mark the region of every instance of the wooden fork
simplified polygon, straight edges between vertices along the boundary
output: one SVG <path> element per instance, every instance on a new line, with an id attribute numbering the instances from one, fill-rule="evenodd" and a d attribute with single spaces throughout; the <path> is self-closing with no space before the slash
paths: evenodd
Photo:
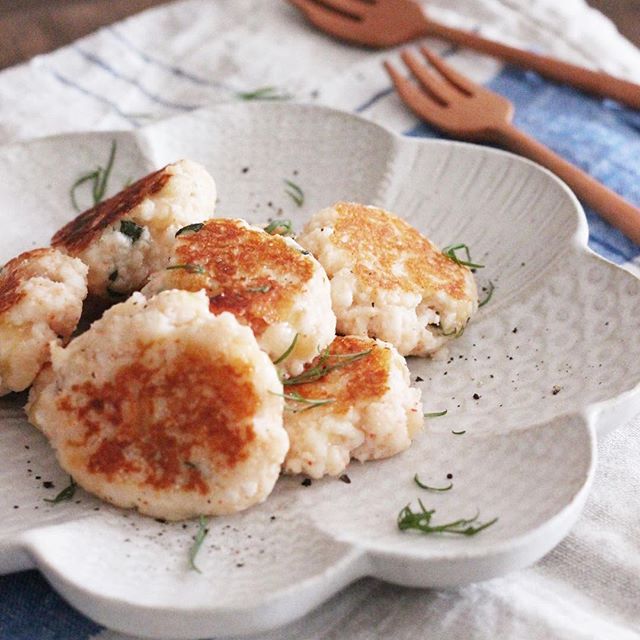
<path id="1" fill-rule="evenodd" d="M 402 100 L 421 118 L 450 136 L 471 141 L 496 143 L 533 160 L 546 167 L 565 181 L 582 201 L 594 209 L 604 218 L 636 243 L 640 245 L 640 210 L 584 172 L 563 159 L 548 148 L 512 125 L 514 107 L 509 100 L 471 81 L 448 65 L 440 58 L 426 47 L 421 47 L 420 51 L 426 59 L 439 73 L 435 73 L 413 55 L 406 51 L 401 54 L 402 59 L 417 81 L 417 84 L 404 77 L 388 62 L 384 64 Z"/>
<path id="2" fill-rule="evenodd" d="M 501 59 L 507 62 L 535 71 L 548 78 L 600 96 L 609 97 L 634 108 L 640 109 L 640 85 L 614 77 L 605 73 L 591 70 L 550 57 L 513 47 L 484 38 L 476 34 L 450 27 L 431 20 L 414 0 L 287 0 L 302 11 L 310 22 L 320 29 L 340 39 L 361 45 L 373 47 L 385 47 L 397 45 L 421 37 L 436 37 Z"/>

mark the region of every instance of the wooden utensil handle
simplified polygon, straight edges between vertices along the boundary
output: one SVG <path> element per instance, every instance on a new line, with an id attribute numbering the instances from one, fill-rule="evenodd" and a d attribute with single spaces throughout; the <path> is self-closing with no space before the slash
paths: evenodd
<path id="1" fill-rule="evenodd" d="M 438 37 L 456 44 L 493 56 L 522 67 L 536 71 L 541 75 L 556 81 L 570 85 L 590 93 L 611 98 L 636 109 L 640 109 L 640 85 L 632 82 L 617 78 L 602 72 L 592 70 L 565 62 L 548 56 L 541 55 L 484 38 L 474 33 L 452 28 L 425 18 L 425 35 Z"/>
<path id="2" fill-rule="evenodd" d="M 567 183 L 567 184 L 583 202 L 597 211 L 599 215 L 621 231 L 636 244 L 640 244 L 640 209 L 609 189 L 592 177 L 556 154 L 547 147 L 518 129 L 512 125 L 505 125 L 499 132 L 497 140 L 504 146 L 517 153 L 537 162 L 551 171 Z"/>

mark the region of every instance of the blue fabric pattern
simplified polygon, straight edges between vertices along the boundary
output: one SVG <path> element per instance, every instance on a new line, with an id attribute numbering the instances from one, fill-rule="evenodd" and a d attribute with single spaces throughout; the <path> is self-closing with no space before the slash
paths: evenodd
<path id="1" fill-rule="evenodd" d="M 93 635 L 97 634 L 102 628 L 79 613 L 64 601 L 48 584 L 38 571 L 27 571 L 20 573 L 0 576 L 0 640 L 87 640 Z"/>

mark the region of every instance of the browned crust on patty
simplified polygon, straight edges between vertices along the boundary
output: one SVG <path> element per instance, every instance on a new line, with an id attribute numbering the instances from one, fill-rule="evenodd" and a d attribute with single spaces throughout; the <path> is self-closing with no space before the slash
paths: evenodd
<path id="1" fill-rule="evenodd" d="M 0 314 L 4 313 L 13 307 L 22 300 L 25 294 L 21 287 L 24 282 L 36 274 L 32 271 L 31 261 L 52 252 L 52 249 L 40 248 L 23 253 L 9 261 L 2 269 L 0 273 Z"/>
<path id="2" fill-rule="evenodd" d="M 264 232 L 248 228 L 236 220 L 228 219 L 214 219 L 207 221 L 199 231 L 179 236 L 172 261 L 173 265 L 189 265 L 202 268 L 206 273 L 194 273 L 184 269 L 171 270 L 170 283 L 177 288 L 194 291 L 204 288 L 209 296 L 211 311 L 216 314 L 226 311 L 233 313 L 240 321 L 251 327 L 258 337 L 272 324 L 279 321 L 292 301 L 292 291 L 297 290 L 313 277 L 313 263 L 294 247 L 289 246 L 280 236 L 272 236 Z"/>
<path id="3" fill-rule="evenodd" d="M 162 189 L 172 176 L 165 167 L 142 178 L 112 197 L 98 204 L 92 208 L 80 214 L 55 233 L 52 239 L 52 246 L 57 247 L 62 247 L 72 254 L 76 254 L 87 248 L 105 229 L 123 218 L 133 209 L 139 205 L 147 198 L 154 195 Z"/>
<path id="4" fill-rule="evenodd" d="M 100 384 L 91 380 L 74 385 L 57 399 L 57 406 L 80 431 L 80 437 L 66 442 L 67 450 L 75 448 L 70 458 L 72 467 L 83 467 L 90 474 L 106 477 L 110 481 L 136 476 L 139 486 L 160 490 L 175 487 L 204 494 L 209 490 L 207 479 L 191 459 L 205 460 L 221 472 L 234 467 L 249 456 L 249 445 L 256 438 L 252 420 L 260 401 L 251 382 L 252 368 L 244 363 L 223 363 L 192 348 L 178 354 L 160 369 L 153 365 L 154 358 L 145 358 L 145 352 L 154 347 L 141 347 L 139 359 L 120 368 L 112 380 Z"/>
<path id="5" fill-rule="evenodd" d="M 328 348 L 330 355 L 348 355 L 370 351 L 370 353 L 340 368 L 332 370 L 319 380 L 299 385 L 285 386 L 285 393 L 296 392 L 309 399 L 322 399 L 331 398 L 335 401 L 326 406 L 333 413 L 338 415 L 347 413 L 354 405 L 379 400 L 389 389 L 388 381 L 391 362 L 391 349 L 379 345 L 372 339 L 354 336 L 337 336 Z M 329 357 L 326 362 L 329 366 L 340 363 L 341 359 Z M 321 355 L 307 366 L 305 370 L 318 366 Z"/>
<path id="6" fill-rule="evenodd" d="M 369 288 L 379 288 L 420 293 L 429 290 L 445 290 L 453 299 L 463 299 L 467 294 L 466 278 L 468 270 L 447 257 L 432 243 L 404 220 L 384 210 L 355 203 L 339 202 L 334 207 L 339 214 L 331 238 L 333 244 L 349 254 L 355 265 L 353 272 L 358 279 Z M 406 273 L 396 274 L 393 269 L 403 263 Z"/>

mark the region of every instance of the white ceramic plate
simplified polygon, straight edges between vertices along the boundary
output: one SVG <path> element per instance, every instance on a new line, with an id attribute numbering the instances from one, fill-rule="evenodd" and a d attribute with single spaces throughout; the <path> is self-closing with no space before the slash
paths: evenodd
<path id="1" fill-rule="evenodd" d="M 68 483 L 45 440 L 21 415 L 22 397 L 0 400 L 2 467 L 0 474 L 0 569 L 6 572 L 37 566 L 70 603 L 103 625 L 136 635 L 183 638 L 259 632 L 299 617 L 360 576 L 368 575 L 405 585 L 440 587 L 489 578 L 534 562 L 556 545 L 571 527 L 586 499 L 595 464 L 595 431 L 614 428 L 639 411 L 640 281 L 594 255 L 586 248 L 587 228 L 581 208 L 571 192 L 548 172 L 515 156 L 479 146 L 401 138 L 354 116 L 315 107 L 272 104 L 232 104 L 158 123 L 133 133 L 95 133 L 43 139 L 0 149 L 0 261 L 47 242 L 53 232 L 73 215 L 68 190 L 76 177 L 106 160 L 112 138 L 119 144 L 109 191 L 115 192 L 130 178 L 184 156 L 204 163 L 214 176 L 220 191 L 219 215 L 244 217 L 259 223 L 276 214 L 292 218 L 298 228 L 313 211 L 344 198 L 383 206 L 405 217 L 441 245 L 460 240 L 471 246 L 474 259 L 488 265 L 477 274 L 480 284 L 493 280 L 497 290 L 444 360 L 411 360 L 412 375 L 421 377 L 427 411 L 450 410 L 447 416 L 432 421 L 408 452 L 390 460 L 350 467 L 351 485 L 332 478 L 301 487 L 299 478 L 282 478 L 266 503 L 241 514 L 213 520 L 198 559 L 202 574 L 188 570 L 187 555 L 197 524 L 165 524 L 112 508 L 79 491 L 73 502 L 51 506 L 43 501 Z M 478 509 L 483 521 L 498 516 L 498 522 L 475 537 L 427 536 L 399 532 L 395 523 L 400 508 L 419 497 L 437 511 L 433 521 L 471 517 Z M 444 493 L 424 493 L 411 482 L 415 472 L 432 485 L 453 474 L 453 489 Z M 305 205 L 298 209 L 285 193 L 284 178 L 293 180 L 305 191 Z M 54 481 L 56 489 L 44 489 L 43 481 Z"/>

